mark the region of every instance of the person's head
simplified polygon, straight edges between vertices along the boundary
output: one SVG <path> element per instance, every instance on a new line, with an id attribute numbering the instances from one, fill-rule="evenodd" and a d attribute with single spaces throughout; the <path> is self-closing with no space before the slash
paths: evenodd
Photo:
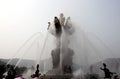
<path id="1" fill-rule="evenodd" d="M 106 65 L 107 64 L 103 63 L 103 66 L 106 67 Z"/>
<path id="2" fill-rule="evenodd" d="M 39 68 L 39 64 L 37 64 L 37 68 Z"/>

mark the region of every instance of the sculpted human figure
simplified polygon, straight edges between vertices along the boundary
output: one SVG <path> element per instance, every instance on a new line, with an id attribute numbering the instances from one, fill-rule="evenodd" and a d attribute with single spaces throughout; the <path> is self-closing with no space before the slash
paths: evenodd
<path id="1" fill-rule="evenodd" d="M 62 12 L 60 15 L 60 18 L 59 18 L 61 26 L 64 26 L 65 20 L 64 14 Z"/>
<path id="2" fill-rule="evenodd" d="M 57 36 L 60 37 L 62 32 L 62 28 L 59 20 L 57 17 L 54 17 L 54 22 L 56 33 Z"/>

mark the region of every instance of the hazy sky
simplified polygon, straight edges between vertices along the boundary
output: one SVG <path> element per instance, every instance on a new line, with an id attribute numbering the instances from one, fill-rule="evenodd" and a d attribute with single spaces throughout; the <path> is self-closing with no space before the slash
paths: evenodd
<path id="1" fill-rule="evenodd" d="M 43 35 L 44 36 L 46 34 L 47 30 L 47 23 L 48 21 L 52 22 L 54 17 L 55 16 L 59 16 L 59 15 L 62 11 L 66 17 L 71 16 L 72 20 L 78 26 L 86 32 L 89 33 L 94 34 L 107 44 L 111 50 L 117 52 L 116 55 L 120 55 L 120 30 L 120 0 L 0 0 L 0 57 L 4 57 L 3 58 L 7 57 L 12 57 L 13 55 L 28 38 L 37 32 L 41 32 Z"/>

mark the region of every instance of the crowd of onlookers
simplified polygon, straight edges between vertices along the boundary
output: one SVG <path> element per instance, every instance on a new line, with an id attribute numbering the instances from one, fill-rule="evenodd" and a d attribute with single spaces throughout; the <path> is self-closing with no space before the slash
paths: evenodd
<path id="1" fill-rule="evenodd" d="M 3 75 L 2 78 L 0 78 L 1 79 L 26 79 L 22 77 L 23 76 L 19 74 L 19 76 L 13 66 L 9 66 L 11 65 L 7 66 L 7 72 L 5 76 L 5 74 L 1 74 Z M 104 75 L 104 79 L 119 79 L 118 75 L 114 72 L 112 72 L 108 69 L 106 64 L 104 63 L 103 62 L 103 67 L 100 67 L 100 68 L 104 73 L 105 77 Z M 31 78 L 35 79 L 39 79 L 41 74 L 40 73 L 39 68 L 39 64 L 37 64 L 35 73 L 31 75 Z M 70 66 L 65 66 L 64 69 L 63 69 L 65 73 L 64 74 L 68 73 L 72 73 L 71 70 Z M 93 78 L 95 77 L 91 77 L 91 79 Z M 1 68 L 1 70 L 2 70 L 2 69 Z M 3 69 L 3 71 L 4 71 L 4 70 Z M 44 75 L 45 75 L 45 74 L 44 73 Z M 114 75 L 114 76 L 113 77 L 113 75 Z M 97 79 L 97 78 L 96 77 L 96 79 Z"/>

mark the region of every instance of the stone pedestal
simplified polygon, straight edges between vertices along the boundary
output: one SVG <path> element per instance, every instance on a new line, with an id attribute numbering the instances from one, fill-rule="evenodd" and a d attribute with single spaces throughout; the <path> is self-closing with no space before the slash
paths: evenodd
<path id="1" fill-rule="evenodd" d="M 63 74 L 72 74 L 72 57 L 74 54 L 73 50 L 69 48 L 62 50 L 62 52 L 60 52 L 60 48 L 55 48 L 57 49 L 52 50 L 51 55 L 52 57 L 53 69 L 47 72 L 47 74 L 52 75 L 56 75 L 54 74 L 58 75 L 62 73 L 60 72 L 62 71 Z M 60 65 L 60 61 L 62 61 L 62 70 L 61 70 Z M 60 59 L 60 53 L 62 53 L 62 59 Z"/>

